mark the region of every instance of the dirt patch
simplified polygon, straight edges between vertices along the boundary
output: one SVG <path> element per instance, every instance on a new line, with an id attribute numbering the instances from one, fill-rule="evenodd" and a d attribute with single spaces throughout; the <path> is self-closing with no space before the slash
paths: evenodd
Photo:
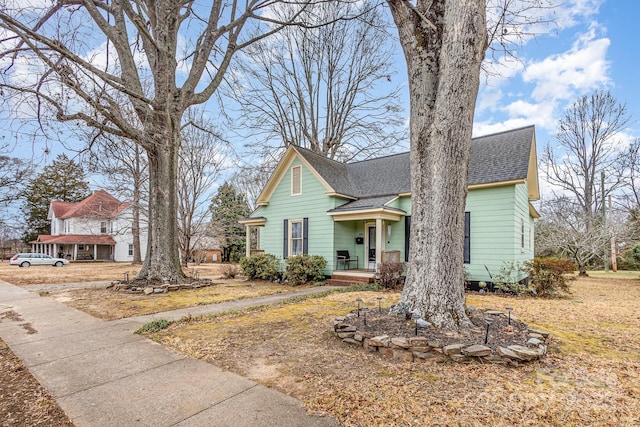
<path id="1" fill-rule="evenodd" d="M 50 394 L 38 383 L 4 342 L 0 339 L 0 426 L 44 426 L 51 427 L 74 426 L 69 419 L 60 408 Z"/>
<path id="2" fill-rule="evenodd" d="M 377 306 L 377 297 L 382 296 L 382 307 L 398 302 L 399 294 L 368 292 L 333 294 L 326 297 L 174 325 L 154 335 L 154 339 L 181 352 L 207 361 L 275 388 L 303 401 L 308 411 L 331 414 L 346 426 L 383 425 L 475 425 L 513 426 L 566 425 L 599 426 L 640 425 L 640 331 L 637 326 L 640 315 L 640 282 L 636 280 L 598 280 L 580 279 L 573 284 L 574 294 L 563 300 L 542 300 L 491 295 L 467 295 L 467 303 L 482 309 L 504 310 L 508 306 L 513 307 L 512 316 L 530 325 L 551 331 L 548 355 L 544 359 L 514 368 L 501 365 L 392 361 L 341 342 L 332 332 L 332 319 L 353 310 L 355 298 L 361 298 L 370 306 Z"/>

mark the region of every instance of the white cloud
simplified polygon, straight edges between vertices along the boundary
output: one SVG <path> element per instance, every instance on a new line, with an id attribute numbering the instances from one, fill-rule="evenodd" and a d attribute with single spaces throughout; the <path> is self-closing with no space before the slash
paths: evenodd
<path id="1" fill-rule="evenodd" d="M 545 101 L 563 99 L 573 99 L 578 95 L 610 84 L 609 69 L 609 62 L 605 59 L 610 42 L 609 38 L 596 38 L 594 26 L 588 33 L 580 36 L 569 51 L 559 54 L 550 56 L 538 62 L 530 62 L 524 71 L 522 76 L 525 83 L 534 83 L 536 86 L 531 95 L 535 101 Z"/>

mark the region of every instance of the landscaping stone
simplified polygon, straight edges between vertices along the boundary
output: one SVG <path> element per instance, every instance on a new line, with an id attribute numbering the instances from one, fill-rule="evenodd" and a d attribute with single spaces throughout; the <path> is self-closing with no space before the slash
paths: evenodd
<path id="1" fill-rule="evenodd" d="M 147 287 L 145 288 L 144 288 L 143 292 L 145 295 L 149 295 L 155 292 L 153 287 Z"/>
<path id="2" fill-rule="evenodd" d="M 381 355 L 385 357 L 392 358 L 393 356 L 393 349 L 392 349 L 388 347 L 378 347 L 378 351 Z"/>
<path id="3" fill-rule="evenodd" d="M 531 338 L 536 338 L 542 340 L 544 340 L 545 339 L 543 335 L 535 333 L 531 333 L 531 332 L 527 335 Z"/>
<path id="4" fill-rule="evenodd" d="M 468 356 L 478 357 L 482 357 L 490 355 L 492 351 L 491 348 L 487 347 L 483 345 L 471 345 L 473 346 L 465 347 L 462 351 L 462 353 Z"/>
<path id="5" fill-rule="evenodd" d="M 544 343 L 544 342 L 537 338 L 531 338 L 527 341 L 527 345 L 530 347 L 537 347 Z"/>
<path id="6" fill-rule="evenodd" d="M 383 335 L 379 336 L 373 337 L 369 340 L 369 344 L 370 346 L 381 347 L 388 347 L 390 343 L 391 339 L 388 335 Z"/>
<path id="7" fill-rule="evenodd" d="M 541 357 L 545 353 L 539 349 L 535 350 L 530 348 L 519 345 L 512 345 L 507 348 L 517 354 L 521 359 L 528 361 L 535 360 Z"/>
<path id="8" fill-rule="evenodd" d="M 395 338 L 391 338 L 391 344 L 396 347 L 406 349 L 410 347 L 409 341 L 407 339 L 398 337 L 393 337 Z"/>
<path id="9" fill-rule="evenodd" d="M 426 352 L 417 351 L 413 351 L 414 361 L 417 357 L 417 359 L 426 360 L 435 357 L 432 353 Z"/>
<path id="10" fill-rule="evenodd" d="M 548 331 L 543 330 L 535 328 L 529 327 L 528 330 L 531 333 L 533 333 L 541 335 L 546 339 L 550 334 L 550 332 Z"/>
<path id="11" fill-rule="evenodd" d="M 337 334 L 339 338 L 345 339 L 346 338 L 353 338 L 355 334 L 354 332 L 338 332 Z"/>
<path id="12" fill-rule="evenodd" d="M 498 346 L 498 354 L 502 357 L 507 358 L 513 360 L 520 361 L 524 359 L 521 357 L 513 351 L 509 349 L 504 347 Z"/>
<path id="13" fill-rule="evenodd" d="M 466 346 L 463 344 L 452 344 L 446 346 L 442 348 L 444 354 L 450 356 L 456 354 L 460 354 L 461 350 Z"/>
<path id="14" fill-rule="evenodd" d="M 354 345 L 360 345 L 361 343 L 351 338 L 345 338 L 344 337 L 343 342 Z"/>
<path id="15" fill-rule="evenodd" d="M 393 352 L 393 359 L 396 360 L 408 362 L 412 362 L 413 360 L 413 356 L 412 352 L 402 350 L 398 349 L 394 349 Z"/>
<path id="16" fill-rule="evenodd" d="M 435 340 L 428 340 L 427 342 L 428 346 L 435 349 L 437 348 L 441 348 L 443 347 L 443 343 L 440 342 Z"/>
<path id="17" fill-rule="evenodd" d="M 487 310 L 485 313 L 488 315 L 503 315 L 504 313 L 502 311 L 494 310 Z"/>

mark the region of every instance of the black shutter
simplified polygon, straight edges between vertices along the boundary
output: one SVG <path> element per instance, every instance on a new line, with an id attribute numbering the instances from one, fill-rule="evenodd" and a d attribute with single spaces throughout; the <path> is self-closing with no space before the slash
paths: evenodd
<path id="1" fill-rule="evenodd" d="M 405 262 L 408 262 L 409 258 L 409 246 L 410 240 L 411 220 L 411 216 L 405 216 Z"/>
<path id="2" fill-rule="evenodd" d="M 465 212 L 464 227 L 464 263 L 470 263 L 470 212 Z"/>
<path id="3" fill-rule="evenodd" d="M 303 218 L 303 254 L 308 254 L 308 218 Z"/>
<path id="4" fill-rule="evenodd" d="M 283 259 L 286 259 L 288 256 L 288 219 L 284 219 L 284 223 L 283 242 Z"/>

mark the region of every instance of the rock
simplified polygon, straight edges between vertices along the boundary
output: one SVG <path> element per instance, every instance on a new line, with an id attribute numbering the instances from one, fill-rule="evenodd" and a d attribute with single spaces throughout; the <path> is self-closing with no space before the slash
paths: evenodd
<path id="1" fill-rule="evenodd" d="M 477 357 L 482 357 L 490 355 L 492 351 L 491 348 L 487 347 L 483 345 L 472 345 L 468 347 L 465 347 L 462 351 L 462 353 L 468 356 Z"/>
<path id="2" fill-rule="evenodd" d="M 449 356 L 452 361 L 459 362 L 466 362 L 470 360 L 467 356 L 460 354 L 451 354 Z"/>
<path id="3" fill-rule="evenodd" d="M 344 338 L 342 341 L 349 344 L 356 345 L 360 345 L 361 343 L 351 338 Z"/>
<path id="4" fill-rule="evenodd" d="M 487 310 L 485 313 L 488 315 L 503 315 L 504 313 L 500 311 L 496 310 Z"/>
<path id="5" fill-rule="evenodd" d="M 428 345 L 428 341 L 426 337 L 409 337 L 408 340 L 411 346 L 414 347 L 427 347 Z"/>
<path id="6" fill-rule="evenodd" d="M 501 357 L 506 358 L 513 360 L 519 361 L 523 359 L 517 354 L 511 350 L 510 349 L 498 346 L 498 353 Z"/>
<path id="7" fill-rule="evenodd" d="M 153 293 L 162 293 L 166 292 L 166 289 L 160 288 L 153 288 Z"/>
<path id="8" fill-rule="evenodd" d="M 363 338 L 372 338 L 373 336 L 373 334 L 368 332 L 360 332 L 360 334 L 361 334 Z"/>
<path id="9" fill-rule="evenodd" d="M 530 333 L 527 335 L 531 338 L 536 338 L 542 340 L 544 340 L 544 336 L 541 335 L 536 333 Z"/>
<path id="10" fill-rule="evenodd" d="M 463 344 L 453 344 L 445 346 L 442 349 L 444 354 L 450 356 L 456 354 L 460 354 L 461 350 L 466 346 Z"/>
<path id="11" fill-rule="evenodd" d="M 345 317 L 343 316 L 337 316 L 334 320 L 337 322 L 343 322 L 345 319 Z"/>
<path id="12" fill-rule="evenodd" d="M 369 343 L 370 346 L 381 347 L 388 347 L 390 343 L 391 339 L 388 335 L 380 335 L 382 336 L 378 336 L 370 338 Z"/>
<path id="13" fill-rule="evenodd" d="M 527 341 L 527 345 L 531 347 L 537 347 L 544 343 L 544 342 L 537 338 L 531 338 Z"/>
<path id="14" fill-rule="evenodd" d="M 418 359 L 425 360 L 435 357 L 432 353 L 426 352 L 416 351 L 411 352 L 413 353 L 414 359 Z"/>
<path id="15" fill-rule="evenodd" d="M 385 357 L 392 358 L 393 356 L 393 349 L 386 347 L 378 347 L 378 349 L 379 353 Z"/>
<path id="16" fill-rule="evenodd" d="M 440 341 L 434 340 L 428 340 L 427 343 L 428 346 L 435 349 L 436 348 L 442 348 L 443 346 L 443 345 Z"/>
<path id="17" fill-rule="evenodd" d="M 357 328 L 355 326 L 346 324 L 338 324 L 340 325 L 336 325 L 335 329 L 340 332 L 356 332 Z"/>
<path id="18" fill-rule="evenodd" d="M 147 287 L 143 289 L 143 293 L 146 295 L 150 295 L 150 294 L 154 293 L 154 288 L 152 287 Z"/>
<path id="19" fill-rule="evenodd" d="M 519 345 L 512 345 L 507 348 L 517 354 L 521 359 L 528 361 L 535 360 L 541 357 L 546 353 L 546 349 L 539 349 L 535 350 Z"/>
<path id="20" fill-rule="evenodd" d="M 541 335 L 546 339 L 549 336 L 550 332 L 548 331 L 543 330 L 535 328 L 529 327 L 528 329 L 529 333 L 533 333 Z"/>
<path id="21" fill-rule="evenodd" d="M 180 289 L 180 286 L 178 285 L 169 285 L 168 288 L 169 291 L 176 291 Z"/>
<path id="22" fill-rule="evenodd" d="M 343 339 L 346 338 L 353 338 L 355 334 L 354 332 L 343 332 L 341 331 L 337 333 L 338 337 Z"/>
<path id="23" fill-rule="evenodd" d="M 405 338 L 395 337 L 391 339 L 391 344 L 396 347 L 405 349 L 410 347 L 409 341 Z"/>
<path id="24" fill-rule="evenodd" d="M 355 340 L 359 342 L 362 342 L 364 338 L 363 337 L 360 333 L 356 333 L 353 338 Z"/>

